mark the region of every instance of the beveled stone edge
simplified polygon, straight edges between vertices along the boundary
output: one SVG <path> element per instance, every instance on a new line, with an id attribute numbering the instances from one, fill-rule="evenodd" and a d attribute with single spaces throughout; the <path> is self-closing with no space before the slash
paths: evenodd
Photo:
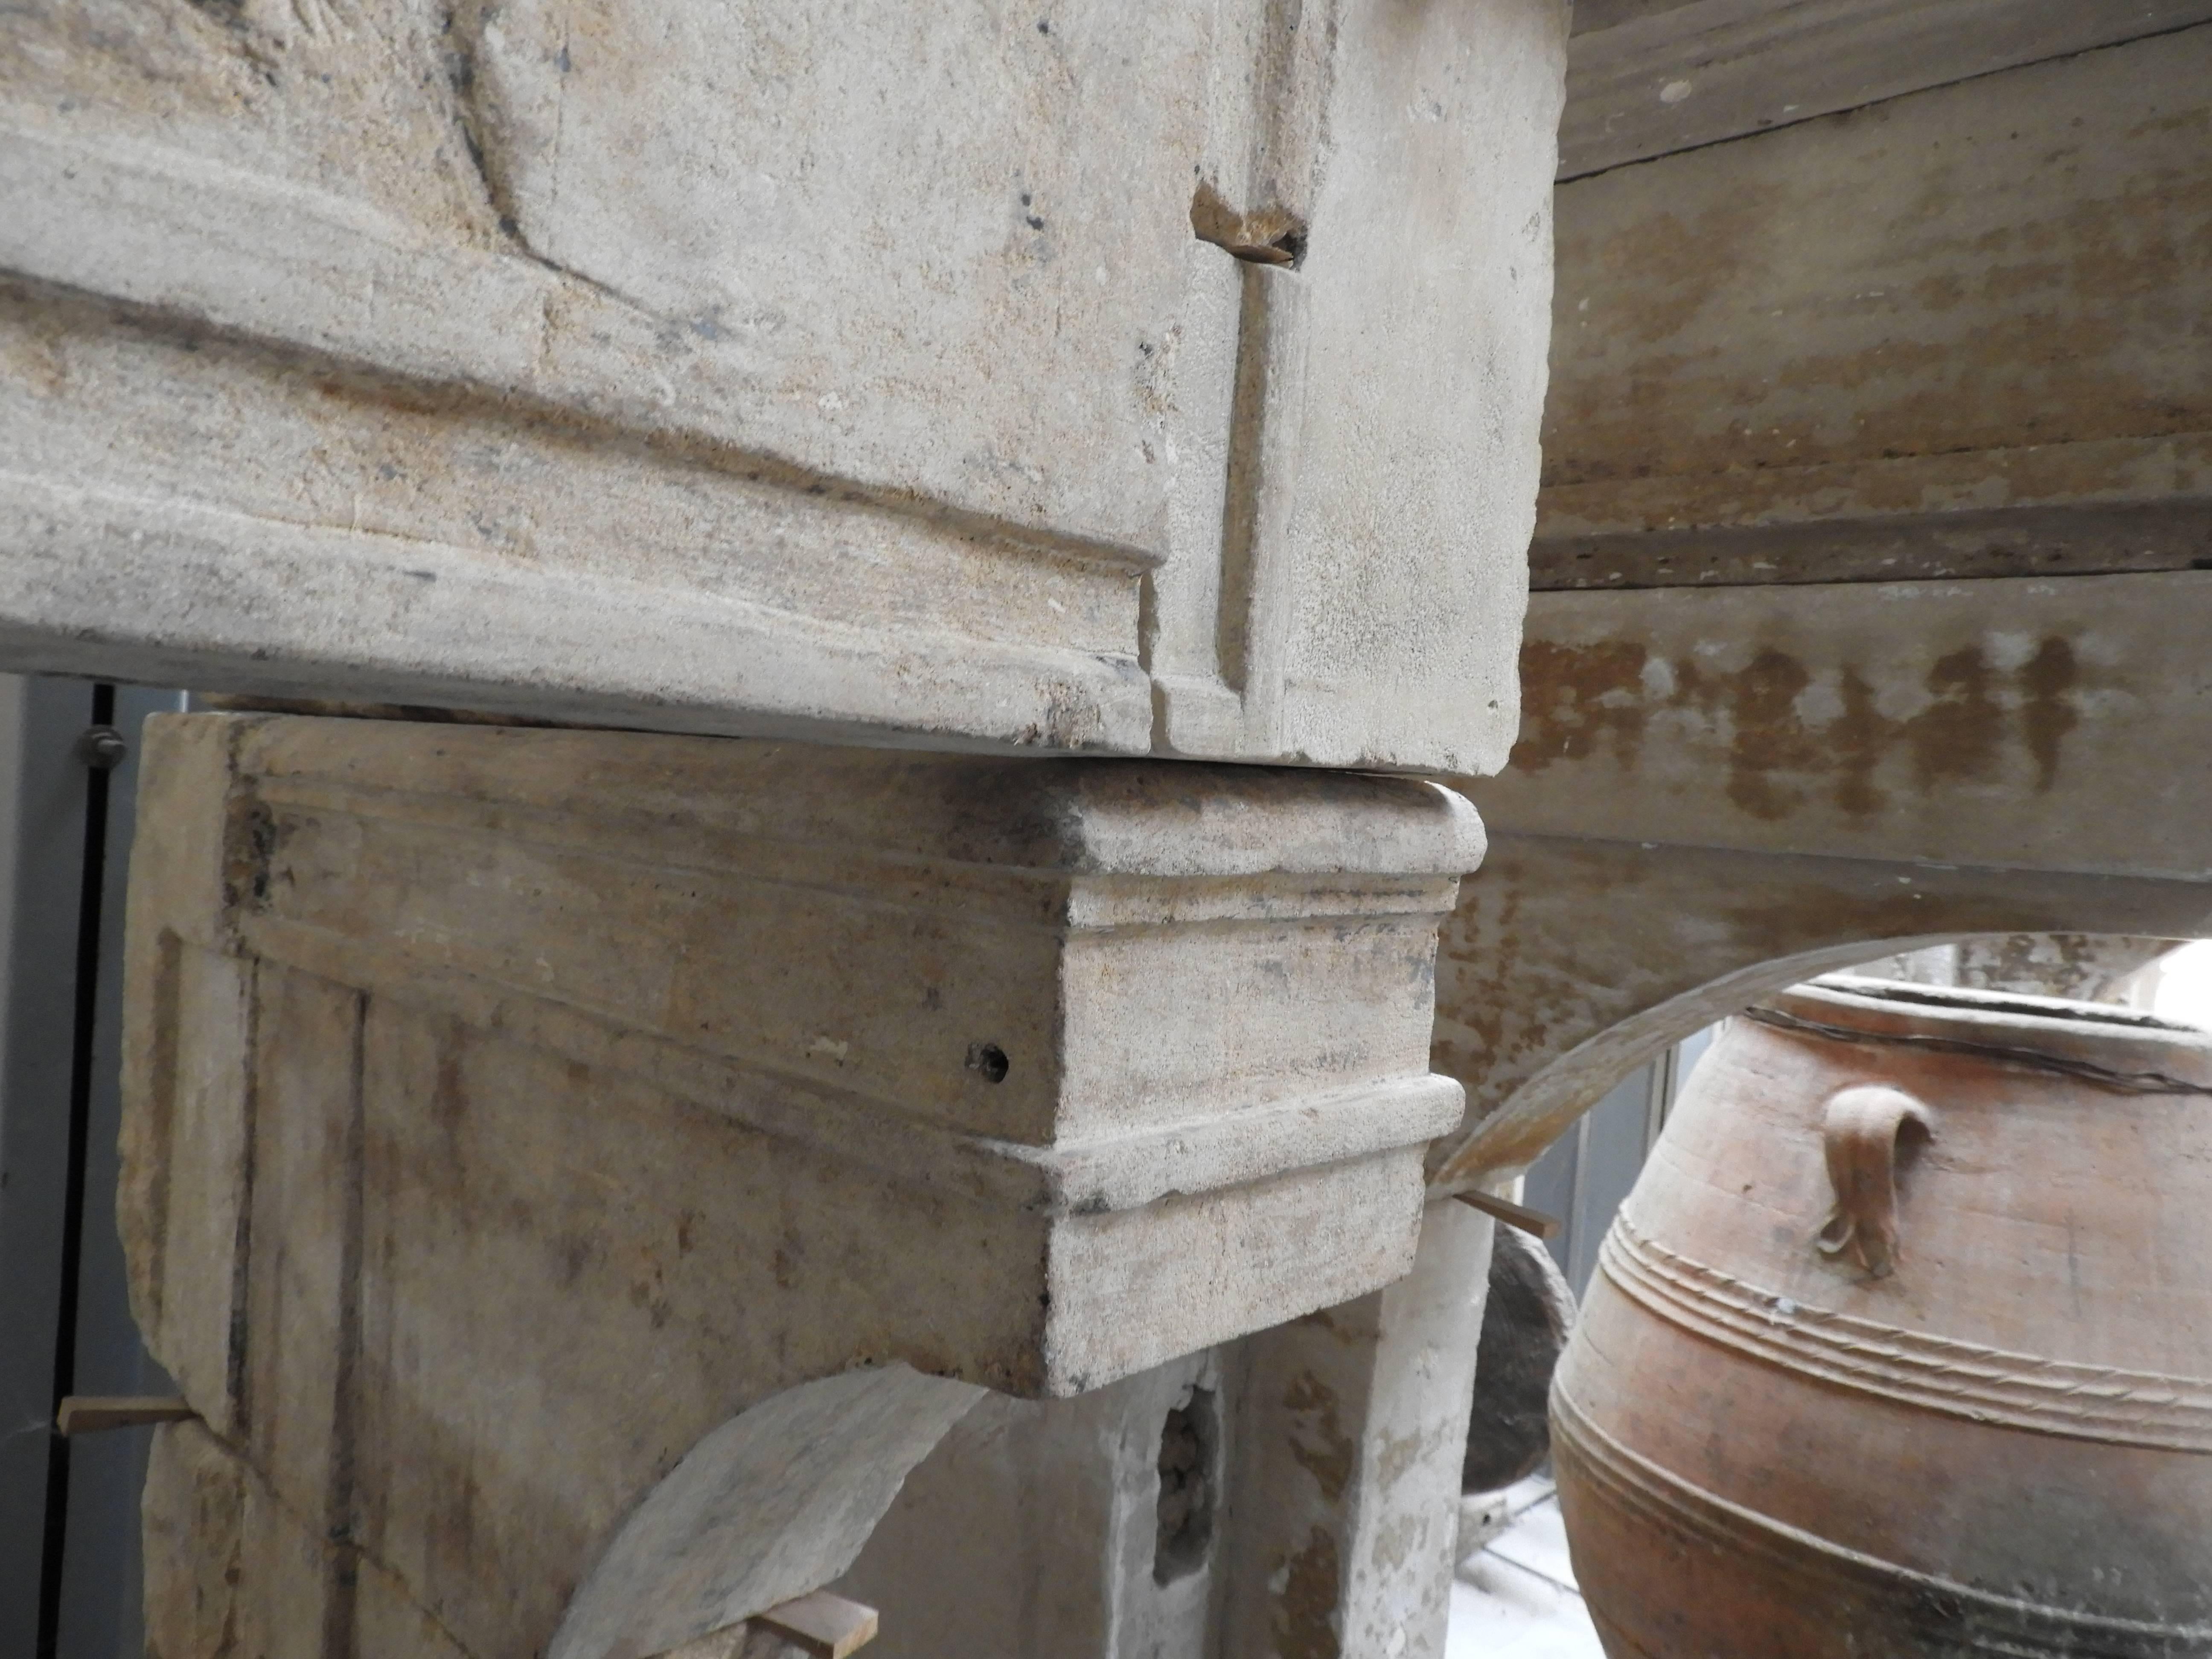
<path id="1" fill-rule="evenodd" d="M 404 949 L 275 919 L 246 918 L 240 933 L 250 954 L 410 1007 L 453 1017 L 474 1030 L 623 1074 L 749 1127 L 904 1184 L 944 1190 L 979 1203 L 1051 1218 L 1139 1209 L 1175 1194 L 1204 1194 L 1424 1143 L 1455 1126 L 1463 1111 L 1464 1092 L 1456 1080 L 1429 1072 L 1296 1095 L 1230 1113 L 1211 1112 L 1128 1132 L 1042 1146 L 959 1133 L 864 1096 L 753 1066 L 473 974 L 424 968 Z"/>
<path id="2" fill-rule="evenodd" d="M 0 586 L 1 637 L 16 666 L 278 694 L 363 696 L 651 730 L 660 735 L 883 744 L 931 742 L 1010 756 L 1042 748 L 1143 756 L 1150 743 L 1149 683 L 1133 658 L 852 626 L 742 600 L 508 566 L 465 549 L 275 520 L 200 502 L 161 501 L 0 470 L 0 529 L 17 554 Z M 191 568 L 206 591 L 235 596 L 229 605 L 148 611 Z M 915 723 L 910 698 L 915 679 L 939 688 L 942 706 L 927 726 Z M 325 611 L 339 600 L 352 623 L 334 631 Z M 566 666 L 590 659 L 599 668 L 564 679 Z M 507 622 L 487 640 L 485 617 Z"/>
<path id="3" fill-rule="evenodd" d="M 241 713 L 162 716 L 159 719 L 246 720 L 235 766 L 249 786 L 272 793 L 337 788 L 358 803 L 385 796 L 393 814 L 428 810 L 405 801 L 451 800 L 538 815 L 562 814 L 623 829 L 653 821 L 585 788 L 546 787 L 545 757 L 576 757 L 570 776 L 599 751 L 631 761 L 656 755 L 696 769 L 684 804 L 703 835 L 805 842 L 852 831 L 852 820 L 831 808 L 808 810 L 787 786 L 803 775 L 811 797 L 835 801 L 839 783 L 867 803 L 866 852 L 1060 877 L 1138 876 L 1176 880 L 1258 877 L 1455 878 L 1478 869 L 1487 844 L 1483 822 L 1462 793 L 1425 777 L 1128 756 L 1011 756 L 795 742 L 784 739 L 526 726 L 457 725 Z M 467 795 L 428 783 L 399 751 L 418 743 L 466 753 L 486 793 Z M 309 750 L 319 732 L 345 733 L 348 765 L 323 764 Z M 988 817 L 973 809 L 970 791 L 988 795 Z M 881 808 L 892 801 L 906 810 L 890 817 Z"/>

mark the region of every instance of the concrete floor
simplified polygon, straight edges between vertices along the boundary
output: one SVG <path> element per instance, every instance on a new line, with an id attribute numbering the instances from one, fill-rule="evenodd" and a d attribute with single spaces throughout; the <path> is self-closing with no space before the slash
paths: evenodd
<path id="1" fill-rule="evenodd" d="M 1603 1659 L 1602 1650 L 1576 1587 L 1560 1512 L 1548 1477 L 1539 1475 L 1503 1493 L 1507 1519 L 1501 1528 L 1461 1562 L 1453 1590 L 1446 1659 Z M 1477 1534 L 1487 1528 L 1470 1518 L 1469 1524 Z"/>

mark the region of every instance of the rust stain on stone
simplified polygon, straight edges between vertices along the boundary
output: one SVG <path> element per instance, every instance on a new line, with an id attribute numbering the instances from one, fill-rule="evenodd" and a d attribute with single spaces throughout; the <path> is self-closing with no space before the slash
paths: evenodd
<path id="1" fill-rule="evenodd" d="M 1648 649 L 1639 641 L 1607 641 L 1573 647 L 1531 638 L 1522 652 L 1523 727 L 1508 764 L 1520 771 L 1540 771 L 1556 759 L 1586 759 L 1608 741 L 1614 759 L 1626 769 L 1635 766 L 1645 727 L 1647 692 L 1643 679 Z"/>
<path id="2" fill-rule="evenodd" d="M 1336 1394 L 1310 1370 L 1302 1370 L 1290 1382 L 1284 1396 L 1284 1407 L 1295 1416 L 1288 1445 L 1295 1460 L 1315 1479 L 1323 1498 L 1332 1505 L 1339 1502 L 1348 1485 L 1354 1461 L 1355 1446 L 1340 1425 Z"/>
<path id="3" fill-rule="evenodd" d="M 1318 1524 L 1311 1528 L 1307 1543 L 1285 1562 L 1284 1587 L 1276 1598 L 1274 1625 L 1278 1659 L 1340 1659 L 1341 1644 L 1335 1624 L 1340 1593 L 1340 1565 L 1337 1540 L 1332 1534 Z"/>
<path id="4" fill-rule="evenodd" d="M 1796 700 L 1811 681 L 1802 662 L 1771 647 L 1759 652 L 1748 665 L 1731 678 L 1733 726 L 1728 794 L 1732 802 L 1753 817 L 1771 822 L 1788 816 L 1802 802 L 1802 793 L 1778 787 L 1771 779 L 1775 773 L 1809 769 L 1819 763 L 1819 751 L 1796 711 Z"/>
<path id="5" fill-rule="evenodd" d="M 1526 774 L 1607 753 L 1626 773 L 1640 765 L 1651 716 L 1668 710 L 1692 711 L 1728 743 L 1726 794 L 1737 809 L 1765 823 L 1785 819 L 1820 793 L 1851 818 L 1865 818 L 1889 809 L 1892 798 L 1875 781 L 1885 761 L 1901 751 L 1923 795 L 1939 794 L 1944 786 L 1992 776 L 2012 749 L 2033 761 L 2041 792 L 2056 783 L 2065 740 L 2080 723 L 2073 698 L 2081 676 L 2072 644 L 2051 635 L 2023 665 L 2001 667 L 1978 642 L 1962 646 L 1933 660 L 1922 678 L 1927 704 L 1908 719 L 1893 719 L 1879 710 L 1876 682 L 1856 662 L 1834 669 L 1832 715 L 1808 720 L 1804 702 L 1817 678 L 1803 661 L 1777 646 L 1760 647 L 1743 667 L 1726 673 L 1702 668 L 1694 659 L 1656 659 L 1641 641 L 1612 641 L 1570 645 L 1532 639 L 1522 651 L 1524 720 L 1510 765 Z"/>
<path id="6" fill-rule="evenodd" d="M 1833 797 L 1837 807 L 1854 818 L 1879 814 L 1887 805 L 1887 795 L 1874 784 L 1874 773 L 1882 756 L 1894 739 L 1898 725 L 1878 712 L 1874 690 L 1855 664 L 1843 670 L 1839 693 L 1844 712 L 1829 731 L 1837 777 Z"/>
<path id="7" fill-rule="evenodd" d="M 1924 684 L 1935 701 L 1905 724 L 1917 780 L 1924 790 L 1941 782 L 1985 775 L 1996 759 L 2002 738 L 2003 711 L 1992 696 L 1990 665 L 1979 646 L 1967 646 L 1939 659 L 1929 670 Z"/>
<path id="8" fill-rule="evenodd" d="M 2079 679 L 2078 665 L 2069 641 L 2053 635 L 2044 639 L 2035 657 L 2023 669 L 2020 680 L 2028 696 L 2021 714 L 2028 749 L 2039 769 L 2038 792 L 2048 792 L 2056 781 L 2062 744 L 2079 720 L 2067 696 Z"/>

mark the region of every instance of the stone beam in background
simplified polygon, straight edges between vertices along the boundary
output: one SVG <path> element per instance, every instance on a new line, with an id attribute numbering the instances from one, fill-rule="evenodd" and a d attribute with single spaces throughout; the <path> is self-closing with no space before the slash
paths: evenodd
<path id="1" fill-rule="evenodd" d="M 2003 70 L 2212 21 L 2207 0 L 2142 0 L 2083 6 L 2074 0 L 1583 0 L 1576 6 L 1560 147 L 1561 181 L 1729 140 Z"/>
<path id="2" fill-rule="evenodd" d="M 1522 740 L 1505 774 L 1470 786 L 1496 838 L 1483 874 L 1468 884 L 1442 948 L 1436 1066 L 1468 1086 L 1471 1141 L 1445 1164 L 1454 1183 L 1525 1164 L 1622 1073 L 1651 1053 L 1775 985 L 1893 951 L 1967 935 L 2060 932 L 2191 938 L 2212 921 L 2212 670 L 2202 646 L 2212 573 L 2171 573 L 2059 579 L 1541 593 L 1532 596 Z"/>
<path id="3" fill-rule="evenodd" d="M 2063 579 L 1755 586 L 1533 595 L 1523 655 L 1523 734 L 1504 775 L 1472 786 L 1486 823 L 1501 832 L 2087 873 L 2212 879 L 2212 670 L 2203 620 L 2212 611 L 2212 571 Z"/>
<path id="4" fill-rule="evenodd" d="M 1667 1047 L 1780 987 L 1887 953 L 1980 934 L 2095 933 L 2179 939 L 2212 936 L 2212 882 L 1961 866 L 1501 833 L 1447 928 L 1441 952 L 1434 1066 L 1467 1083 L 1470 1109 L 1466 1131 L 1440 1142 L 1431 1161 L 1443 1190 L 1489 1184 L 1519 1172 L 1624 1075 Z"/>
<path id="5" fill-rule="evenodd" d="M 1378 1288 L 1414 1261 L 1425 1144 L 1462 1116 L 1460 1086 L 1428 1069 L 1436 930 L 1482 842 L 1464 801 L 1425 781 L 1171 763 L 969 758 L 637 734 L 212 714 L 151 724 L 131 911 L 125 1227 L 141 1326 L 224 1455 L 297 1534 L 298 1550 L 242 1557 L 264 1598 L 372 1569 L 383 1597 L 483 1659 L 538 1652 L 608 1529 L 684 1451 L 735 1413 L 797 1383 L 889 1362 L 1020 1395 L 1072 1393 Z M 149 1518 L 161 1549 L 193 1551 L 188 1516 Z M 185 1504 L 200 1475 L 155 1489 Z"/>
<path id="6" fill-rule="evenodd" d="M 1559 275 L 1533 581 L 1539 588 L 2021 575 L 2187 567 L 2212 555 L 2212 392 L 2203 319 L 2212 307 L 2212 173 L 2204 137 L 2212 112 L 2212 26 L 2203 25 L 1941 88 L 1563 185 L 1557 199 Z M 2003 7 L 1891 7 L 1900 26 L 1930 27 Z M 2087 22 L 2139 18 L 2144 6 L 2042 7 Z"/>
<path id="7" fill-rule="evenodd" d="M 2057 933 L 1989 935 L 1905 952 L 1860 964 L 1854 970 L 1866 976 L 1925 984 L 2022 993 L 2088 1001 L 2134 1002 L 2136 988 L 2146 984 L 2144 971 L 2174 948 L 2173 939 L 2137 938 L 2125 935 Z"/>
<path id="8" fill-rule="evenodd" d="M 1581 9 L 1563 184 L 1553 368 L 1518 743 L 1505 773 L 1473 792 L 1500 842 L 1484 878 L 1468 884 L 1443 951 L 1437 1066 L 1468 1084 L 1472 1139 L 1437 1161 L 1460 1186 L 1518 1167 L 1638 1059 L 1776 983 L 1924 940 L 2055 930 L 2188 937 L 2205 928 L 2212 877 L 2212 678 L 2201 645 L 2212 562 L 2212 403 L 2206 392 L 2212 31 L 2194 3 L 2081 9 L 2008 0 L 1931 9 L 1840 0 L 1777 6 L 1601 0 Z M 1628 94 L 1641 75 L 1664 120 L 1604 93 Z"/>

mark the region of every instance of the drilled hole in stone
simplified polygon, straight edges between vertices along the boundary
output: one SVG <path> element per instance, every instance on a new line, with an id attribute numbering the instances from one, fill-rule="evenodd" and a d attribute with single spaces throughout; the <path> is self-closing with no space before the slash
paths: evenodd
<path id="1" fill-rule="evenodd" d="M 988 1083 L 996 1084 L 1003 1081 L 1009 1071 L 1010 1062 L 1003 1048 L 995 1043 L 978 1042 L 969 1045 L 965 1063 L 968 1068 L 981 1074 Z"/>
<path id="2" fill-rule="evenodd" d="M 1158 1461 L 1158 1529 L 1153 1577 L 1162 1585 L 1194 1574 L 1205 1565 L 1212 1541 L 1218 1467 L 1218 1428 L 1214 1395 L 1211 1390 L 1193 1387 L 1182 1403 L 1167 1412 Z"/>

